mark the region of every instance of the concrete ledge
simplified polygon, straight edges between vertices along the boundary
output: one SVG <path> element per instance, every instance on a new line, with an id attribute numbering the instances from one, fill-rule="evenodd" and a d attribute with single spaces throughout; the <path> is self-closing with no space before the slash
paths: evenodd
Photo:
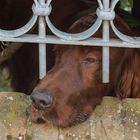
<path id="1" fill-rule="evenodd" d="M 85 122 L 76 126 L 67 129 L 63 129 L 55 127 L 49 124 L 41 125 L 31 123 L 26 116 L 26 109 L 30 102 L 29 98 L 25 95 L 20 93 L 7 93 L 1 92 L 0 95 L 0 140 L 140 140 L 140 99 L 126 99 L 121 101 L 116 98 L 110 97 L 104 97 L 101 105 L 97 107 L 90 118 Z"/>

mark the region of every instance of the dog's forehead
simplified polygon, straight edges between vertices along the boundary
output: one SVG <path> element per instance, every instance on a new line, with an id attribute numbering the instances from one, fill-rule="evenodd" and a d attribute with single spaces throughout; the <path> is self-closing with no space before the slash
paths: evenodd
<path id="1" fill-rule="evenodd" d="M 56 57 L 62 56 L 61 57 L 62 59 L 66 58 L 65 59 L 71 58 L 71 59 L 76 57 L 77 58 L 82 58 L 90 56 L 101 57 L 102 51 L 101 47 L 91 46 L 57 46 L 56 51 L 57 53 L 58 51 L 58 55 Z"/>

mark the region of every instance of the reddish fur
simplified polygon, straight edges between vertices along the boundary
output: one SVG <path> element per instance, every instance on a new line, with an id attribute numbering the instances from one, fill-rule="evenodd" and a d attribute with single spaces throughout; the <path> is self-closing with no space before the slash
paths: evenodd
<path id="1" fill-rule="evenodd" d="M 121 98 L 130 97 L 140 97 L 140 74 L 139 76 L 140 63 L 138 60 L 140 56 L 139 51 L 132 49 L 114 48 L 110 48 L 110 83 L 106 84 L 102 84 L 102 76 L 101 72 L 102 70 L 101 66 L 102 52 L 101 47 L 75 46 L 57 45 L 55 48 L 56 57 L 56 61 L 54 66 L 40 82 L 35 88 L 33 92 L 38 91 L 45 93 L 45 91 L 50 93 L 55 99 L 52 107 L 43 111 L 36 110 L 33 106 L 31 106 L 31 116 L 32 120 L 36 121 L 39 119 L 47 120 L 51 122 L 56 125 L 64 127 L 70 126 L 85 121 L 94 109 L 101 101 L 103 96 L 108 95 L 113 95 L 115 94 Z M 70 27 L 69 32 L 77 32 L 82 31 L 86 29 L 94 22 L 95 18 L 91 16 L 85 16 L 77 21 Z M 119 30 L 121 30 L 127 34 L 133 34 L 127 25 L 118 15 L 115 22 L 116 26 L 119 21 Z M 94 63 L 85 63 L 85 58 L 90 58 L 94 59 Z M 101 30 L 95 36 L 101 36 Z M 37 115 L 33 115 L 32 111 L 35 111 Z M 112 31 L 110 36 L 115 37 Z"/>

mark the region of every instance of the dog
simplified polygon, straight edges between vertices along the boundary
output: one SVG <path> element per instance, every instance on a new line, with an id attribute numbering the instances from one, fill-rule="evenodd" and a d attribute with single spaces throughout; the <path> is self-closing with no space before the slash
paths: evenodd
<path id="1" fill-rule="evenodd" d="M 83 122 L 88 118 L 95 108 L 95 107 L 101 103 L 103 97 L 107 95 L 117 96 L 121 99 L 128 97 L 137 98 L 135 97 L 140 97 L 140 76 L 139 72 L 140 66 L 140 49 L 120 48 L 115 47 L 110 49 L 110 83 L 102 83 L 102 48 L 95 46 L 75 46 L 59 45 L 55 45 L 54 49 L 56 58 L 54 66 L 38 84 L 34 89 L 31 95 L 32 103 L 30 107 L 30 117 L 33 122 L 44 122 L 48 121 L 54 125 L 61 127 L 68 127 Z M 95 21 L 95 15 L 89 15 L 81 18 L 72 24 L 68 31 L 69 32 L 75 33 L 83 31 L 90 27 Z M 126 23 L 125 23 L 121 17 L 117 16 L 116 15 L 115 24 L 119 26 L 117 27 L 119 30 L 124 32 L 129 35 L 133 35 L 133 33 Z M 96 37 L 101 37 L 102 32 L 101 29 L 93 36 Z M 110 34 L 112 38 L 116 38 L 116 37 L 112 30 Z"/>

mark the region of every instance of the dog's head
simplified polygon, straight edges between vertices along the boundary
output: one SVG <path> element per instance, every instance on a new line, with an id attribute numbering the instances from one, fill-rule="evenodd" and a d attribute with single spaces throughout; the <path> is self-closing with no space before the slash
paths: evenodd
<path id="1" fill-rule="evenodd" d="M 103 96 L 111 93 L 113 87 L 112 82 L 115 78 L 114 74 L 117 70 L 117 67 L 122 58 L 124 53 L 124 49 L 115 48 L 111 49 L 110 64 L 111 62 L 110 73 L 110 83 L 106 84 L 102 83 L 102 48 L 100 47 L 76 46 L 72 46 L 61 45 L 55 46 L 54 50 L 56 54 L 56 61 L 54 66 L 40 82 L 35 88 L 32 93 L 31 97 L 33 101 L 30 110 L 30 116 L 33 121 L 40 121 L 38 120 L 48 121 L 58 126 L 65 127 L 77 124 L 86 120 L 89 116 L 93 110 L 101 101 Z M 71 26 L 70 31 L 74 32 L 78 32 L 84 30 L 92 24 L 95 19 L 91 16 L 86 16 L 79 20 Z"/>

